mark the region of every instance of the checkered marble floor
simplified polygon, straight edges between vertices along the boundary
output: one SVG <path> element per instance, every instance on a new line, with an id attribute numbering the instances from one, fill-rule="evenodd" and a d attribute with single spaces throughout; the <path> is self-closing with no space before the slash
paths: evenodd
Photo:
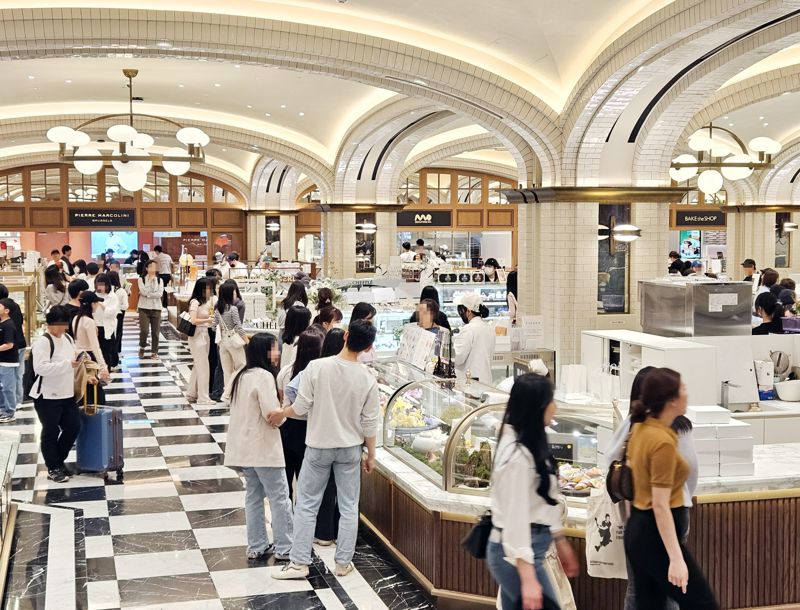
<path id="1" fill-rule="evenodd" d="M 168 324 L 163 324 L 158 360 L 138 359 L 138 327 L 135 313 L 125 318 L 122 371 L 112 374 L 105 402 L 124 411 L 125 476 L 123 482 L 86 475 L 73 477 L 66 485 L 50 482 L 38 446 L 39 424 L 31 405 L 25 405 L 12 428 L 23 434 L 20 453 L 13 480 L 13 499 L 21 504 L 3 608 L 49 610 L 139 608 L 172 610 L 267 609 L 289 610 L 356 609 L 426 610 L 435 606 L 379 548 L 360 538 L 354 562 L 358 570 L 345 578 L 336 578 L 332 571 L 334 548 L 316 547 L 310 578 L 302 581 L 276 581 L 270 577 L 270 562 L 255 564 L 245 559 L 244 483 L 236 472 L 222 465 L 229 416 L 227 407 L 201 408 L 188 404 L 183 395 L 191 361 L 187 347 Z M 66 463 L 74 462 L 74 451 Z"/>

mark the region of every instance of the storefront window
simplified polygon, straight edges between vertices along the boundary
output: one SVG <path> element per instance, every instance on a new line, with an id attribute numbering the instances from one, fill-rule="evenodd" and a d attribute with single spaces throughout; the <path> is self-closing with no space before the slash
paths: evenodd
<path id="1" fill-rule="evenodd" d="M 409 177 L 400 187 L 398 194 L 398 203 L 403 204 L 410 203 L 415 204 L 419 202 L 419 178 L 417 174 Z"/>
<path id="2" fill-rule="evenodd" d="M 215 203 L 236 203 L 239 201 L 237 195 L 221 185 L 213 184 L 212 187 L 212 198 Z"/>
<path id="3" fill-rule="evenodd" d="M 105 182 L 106 200 L 112 202 L 120 202 L 129 203 L 134 201 L 135 194 L 122 188 L 119 183 L 116 171 L 105 172 Z"/>
<path id="4" fill-rule="evenodd" d="M 784 225 L 790 222 L 791 214 L 787 212 L 778 212 L 776 216 L 775 241 L 775 268 L 788 268 L 790 265 L 790 239 L 791 233 L 784 230 Z"/>
<path id="5" fill-rule="evenodd" d="M 357 213 L 355 229 L 356 235 L 356 271 L 359 273 L 371 273 L 375 271 L 376 258 L 375 251 L 375 237 L 377 233 L 376 217 L 376 213 Z"/>
<path id="6" fill-rule="evenodd" d="M 31 187 L 31 191 L 30 200 L 34 202 L 47 201 L 61 201 L 61 183 L 60 168 L 56 167 L 55 168 L 39 169 L 30 171 Z"/>
<path id="7" fill-rule="evenodd" d="M 68 187 L 68 198 L 70 202 L 94 202 L 98 201 L 98 184 L 97 179 L 100 174 L 90 175 L 84 175 L 73 169 L 69 169 L 67 173 L 69 182 Z"/>
<path id="8" fill-rule="evenodd" d="M 201 203 L 205 202 L 205 181 L 200 178 L 189 176 L 179 176 L 177 179 L 178 201 L 182 202 Z"/>
<path id="9" fill-rule="evenodd" d="M 428 204 L 439 204 L 448 205 L 452 202 L 451 185 L 451 177 L 450 173 L 432 173 L 427 173 L 426 178 Z"/>
<path id="10" fill-rule="evenodd" d="M 598 272 L 597 293 L 598 313 L 626 313 L 628 309 L 628 253 L 629 243 L 619 242 L 608 237 L 598 241 Z M 612 205 L 600 204 L 598 224 L 608 228 L 601 233 L 607 237 L 615 225 L 630 224 L 631 206 L 627 204 L 618 204 Z"/>
<path id="11" fill-rule="evenodd" d="M 322 259 L 322 241 L 319 235 L 313 234 L 307 234 L 299 237 L 297 245 L 297 260 L 303 262 L 315 262 L 319 264 Z"/>
<path id="12" fill-rule="evenodd" d="M 447 230 L 444 231 L 428 232 L 402 231 L 397 233 L 397 251 L 402 252 L 402 242 L 408 242 L 414 245 L 417 239 L 423 239 L 427 248 L 457 266 L 466 267 L 472 267 L 477 265 L 481 256 L 481 243 L 482 233 L 458 232 Z"/>
<path id="13" fill-rule="evenodd" d="M 142 200 L 145 202 L 170 202 L 170 175 L 160 168 L 156 168 L 148 173 L 148 178 L 146 186 L 142 190 Z"/>
<path id="14" fill-rule="evenodd" d="M 264 253 L 275 259 L 280 258 L 280 235 L 281 231 L 280 218 L 279 216 L 269 216 L 266 218 L 265 229 L 265 244 Z"/>
<path id="15" fill-rule="evenodd" d="M 0 201 L 22 201 L 22 173 L 13 173 L 1 176 L 0 177 Z"/>
<path id="16" fill-rule="evenodd" d="M 496 205 L 508 205 L 508 202 L 506 198 L 502 193 L 503 189 L 513 188 L 514 184 L 510 182 L 495 180 L 491 180 L 488 185 L 488 198 L 489 204 Z"/>
<path id="17" fill-rule="evenodd" d="M 458 175 L 458 204 L 480 204 L 482 201 L 482 178 L 475 176 Z"/>

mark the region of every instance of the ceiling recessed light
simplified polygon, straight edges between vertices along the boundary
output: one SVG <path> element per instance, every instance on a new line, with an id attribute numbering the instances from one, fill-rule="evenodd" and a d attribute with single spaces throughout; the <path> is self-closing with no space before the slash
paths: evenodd
<path id="1" fill-rule="evenodd" d="M 183 84 L 179 84 L 179 86 L 178 84 L 179 88 L 183 88 L 186 86 Z"/>
<path id="2" fill-rule="evenodd" d="M 303 112 L 299 112 L 298 115 L 302 117 L 303 116 L 306 114 Z"/>
<path id="3" fill-rule="evenodd" d="M 242 66 L 238 64 L 233 66 L 236 67 L 234 68 L 238 69 Z"/>
<path id="4" fill-rule="evenodd" d="M 271 113 L 265 113 L 265 117 L 271 117 Z"/>
<path id="5" fill-rule="evenodd" d="M 32 75 L 28 75 L 27 79 L 28 78 L 30 80 L 34 80 L 35 78 L 36 77 Z"/>
<path id="6" fill-rule="evenodd" d="M 254 107 L 251 105 L 247 105 L 248 110 L 249 109 L 251 109 Z"/>
<path id="7" fill-rule="evenodd" d="M 731 127 L 732 127 L 735 125 L 732 123 L 727 124 Z"/>
<path id="8" fill-rule="evenodd" d="M 425 86 L 428 84 L 423 80 L 419 79 L 415 79 L 413 82 L 416 84 L 423 86 Z"/>
<path id="9" fill-rule="evenodd" d="M 72 80 L 68 79 L 66 80 L 65 81 L 66 84 L 71 84 L 72 82 Z"/>
<path id="10" fill-rule="evenodd" d="M 169 41 L 163 40 L 156 43 L 156 47 L 167 49 L 172 47 L 172 45 Z"/>
<path id="11" fill-rule="evenodd" d="M 726 120 L 730 119 L 729 118 L 729 116 L 724 116 L 723 118 Z"/>
<path id="12" fill-rule="evenodd" d="M 792 93 L 791 91 L 787 91 L 787 92 L 782 93 L 782 95 L 788 95 Z"/>
<path id="13" fill-rule="evenodd" d="M 218 87 L 216 88 L 223 86 L 219 83 L 214 83 L 214 87 Z"/>
<path id="14" fill-rule="evenodd" d="M 9 141 L 12 143 L 13 143 L 17 142 L 14 140 Z"/>
<path id="15" fill-rule="evenodd" d="M 764 120 L 765 118 L 764 116 L 760 116 L 759 119 L 760 120 Z"/>
<path id="16" fill-rule="evenodd" d="M 222 148 L 222 150 L 221 148 L 222 152 L 227 152 L 227 148 Z"/>
<path id="17" fill-rule="evenodd" d="M 280 108 L 285 109 L 287 107 L 286 104 L 282 104 L 281 103 Z"/>
<path id="18" fill-rule="evenodd" d="M 769 125 L 769 123 L 768 122 L 764 122 L 763 125 L 764 127 L 765 125 L 765 127 Z"/>

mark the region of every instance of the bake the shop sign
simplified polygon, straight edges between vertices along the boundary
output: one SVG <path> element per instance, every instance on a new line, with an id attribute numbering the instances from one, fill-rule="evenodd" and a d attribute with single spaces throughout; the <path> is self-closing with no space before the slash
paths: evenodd
<path id="1" fill-rule="evenodd" d="M 726 213 L 718 208 L 708 207 L 680 205 L 675 205 L 671 211 L 671 229 L 707 229 L 711 230 L 716 229 L 724 229 L 727 224 Z"/>
<path id="2" fill-rule="evenodd" d="M 136 227 L 136 216 L 135 209 L 92 209 L 70 208 L 68 214 L 68 225 L 71 227 Z"/>
<path id="3" fill-rule="evenodd" d="M 418 227 L 422 226 L 433 227 L 451 227 L 451 211 L 424 211 L 418 210 L 416 211 L 402 211 L 397 213 L 397 225 L 401 227 Z"/>

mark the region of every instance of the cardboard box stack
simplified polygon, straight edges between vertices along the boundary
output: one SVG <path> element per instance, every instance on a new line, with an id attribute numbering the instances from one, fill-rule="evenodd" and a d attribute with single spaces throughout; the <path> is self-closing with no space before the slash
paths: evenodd
<path id="1" fill-rule="evenodd" d="M 754 442 L 750 424 L 732 419 L 729 410 L 718 406 L 690 406 L 687 410 L 687 417 L 693 422 L 693 435 L 697 454 L 700 477 L 724 476 L 752 476 L 754 472 L 753 450 Z"/>

